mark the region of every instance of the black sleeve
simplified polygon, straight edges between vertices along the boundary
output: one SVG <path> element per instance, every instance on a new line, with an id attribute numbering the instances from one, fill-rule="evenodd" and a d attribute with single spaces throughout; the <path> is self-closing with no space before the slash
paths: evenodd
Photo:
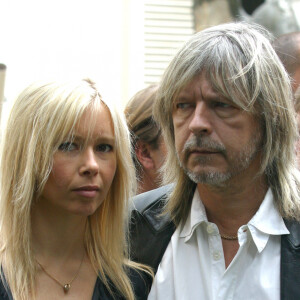
<path id="1" fill-rule="evenodd" d="M 5 286 L 0 278 L 0 299 L 3 300 L 13 300 L 11 293 L 9 289 L 5 283 Z"/>
<path id="2" fill-rule="evenodd" d="M 131 281 L 136 300 L 147 300 L 148 295 L 150 292 L 151 287 L 152 283 L 152 277 L 148 274 L 146 272 L 130 268 L 129 270 L 129 274 L 128 274 Z"/>

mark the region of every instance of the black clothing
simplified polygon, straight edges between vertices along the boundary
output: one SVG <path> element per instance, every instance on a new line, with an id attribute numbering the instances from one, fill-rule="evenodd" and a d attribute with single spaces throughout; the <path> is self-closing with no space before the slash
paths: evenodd
<path id="1" fill-rule="evenodd" d="M 146 300 L 147 296 L 150 291 L 145 283 L 148 279 L 149 282 L 148 276 L 144 273 L 131 268 L 129 271 L 129 277 L 131 281 L 133 288 L 135 294 L 136 300 Z M 116 293 L 114 299 L 109 292 L 106 287 L 102 282 L 98 276 L 95 286 L 92 298 L 91 300 L 127 300 L 122 296 L 121 296 Z M 11 293 L 8 287 L 7 290 L 0 279 L 0 300 L 13 300 Z M 111 285 L 111 289 L 115 292 L 115 288 Z"/>

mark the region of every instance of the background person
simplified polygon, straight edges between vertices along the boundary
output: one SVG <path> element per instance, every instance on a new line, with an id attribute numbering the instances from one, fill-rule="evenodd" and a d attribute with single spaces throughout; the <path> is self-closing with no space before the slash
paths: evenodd
<path id="1" fill-rule="evenodd" d="M 298 141 L 296 146 L 297 160 L 298 168 L 300 168 L 300 86 L 299 86 L 295 93 L 294 97 L 295 99 L 295 105 L 296 115 L 298 130 Z"/>
<path id="2" fill-rule="evenodd" d="M 2 271 L 2 279 L 0 289 L 1 299 L 133 299 L 135 292 L 138 299 L 146 299 L 143 280 L 127 257 L 125 233 L 126 229 L 127 201 L 133 189 L 134 168 L 131 164 L 130 141 L 125 122 L 111 104 L 102 99 L 95 85 L 89 80 L 82 81 L 63 84 L 51 83 L 32 85 L 25 89 L 16 100 L 9 117 L 1 151 L 0 240 L 1 249 L 0 260 Z"/>
<path id="3" fill-rule="evenodd" d="M 276 52 L 290 76 L 292 80 L 292 88 L 294 93 L 300 85 L 300 32 L 294 32 L 279 36 L 278 38 L 274 40 L 273 45 Z"/>
<path id="4" fill-rule="evenodd" d="M 156 188 L 160 186 L 160 175 L 159 170 L 163 163 L 166 154 L 166 150 L 160 128 L 153 119 L 152 110 L 153 105 L 158 87 L 158 85 L 152 85 L 135 94 L 131 100 L 128 103 L 125 109 L 125 113 L 128 126 L 131 132 L 132 142 L 135 154 L 133 158 L 136 166 L 138 183 L 138 193 L 145 192 Z"/>
<path id="5" fill-rule="evenodd" d="M 173 184 L 136 196 L 137 207 L 133 212 L 131 234 L 131 244 L 132 256 L 136 261 L 148 263 L 157 271 L 148 299 L 164 300 L 169 299 L 230 299 L 259 300 L 300 299 L 300 223 L 299 172 L 296 165 L 295 148 L 297 129 L 289 77 L 268 39 L 268 33 L 259 26 L 239 23 L 215 26 L 197 33 L 181 48 L 164 73 L 154 107 L 154 115 L 163 130 L 168 152 L 164 172 L 164 182 Z"/>
<path id="6" fill-rule="evenodd" d="M 294 33 L 285 34 L 280 36 L 273 41 L 273 46 L 277 54 L 281 60 L 286 70 L 290 76 L 292 88 L 294 95 L 294 99 L 295 109 L 297 114 L 297 118 L 298 132 L 300 127 L 300 102 L 299 98 L 300 94 L 300 32 L 292 32 Z M 297 163 L 300 168 L 300 140 L 298 139 L 296 150 L 297 152 Z"/>

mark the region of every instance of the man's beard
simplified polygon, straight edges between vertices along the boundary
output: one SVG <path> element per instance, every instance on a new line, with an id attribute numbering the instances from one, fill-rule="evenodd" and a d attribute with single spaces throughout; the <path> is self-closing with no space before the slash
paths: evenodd
<path id="1" fill-rule="evenodd" d="M 221 143 L 216 142 L 205 136 L 193 136 L 190 140 L 185 143 L 183 151 L 183 161 L 180 161 L 178 153 L 177 154 L 181 166 L 192 181 L 196 183 L 201 183 L 216 186 L 223 186 L 226 182 L 239 174 L 243 171 L 247 169 L 256 156 L 261 146 L 261 134 L 254 134 L 252 138 L 246 146 L 238 152 L 228 153 L 224 145 Z M 228 169 L 225 171 L 221 171 L 215 170 L 194 172 L 187 168 L 188 159 L 192 150 L 199 148 L 212 152 L 217 152 L 217 155 L 223 155 L 228 163 Z M 200 155 L 194 158 L 193 163 L 202 166 L 208 165 L 213 158 L 211 155 L 215 155 L 216 154 Z"/>

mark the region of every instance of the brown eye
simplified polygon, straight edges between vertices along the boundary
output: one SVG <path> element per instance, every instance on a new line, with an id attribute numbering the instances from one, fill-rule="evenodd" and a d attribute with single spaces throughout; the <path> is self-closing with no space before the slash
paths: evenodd
<path id="1" fill-rule="evenodd" d="M 111 152 L 113 150 L 113 146 L 109 144 L 99 144 L 97 147 L 97 151 L 107 153 L 107 152 Z"/>

